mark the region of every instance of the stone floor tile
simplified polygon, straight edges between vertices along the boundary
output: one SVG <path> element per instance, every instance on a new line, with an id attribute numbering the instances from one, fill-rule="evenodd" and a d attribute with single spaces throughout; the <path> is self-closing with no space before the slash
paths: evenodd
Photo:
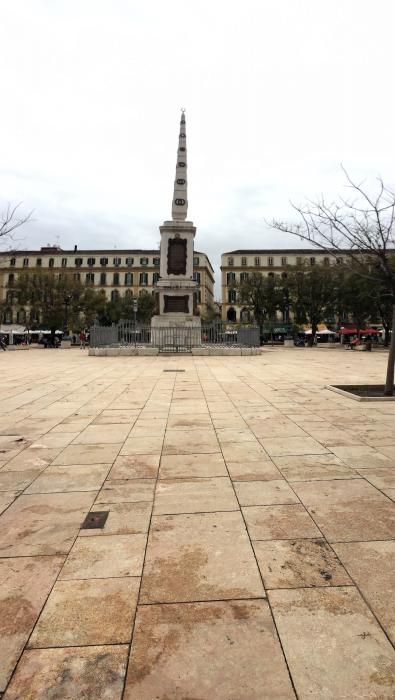
<path id="1" fill-rule="evenodd" d="M 229 477 L 221 477 L 203 478 L 191 477 L 187 479 L 169 479 L 158 482 L 155 496 L 154 515 L 184 513 L 194 513 L 216 511 L 233 511 L 239 508 Z"/>
<path id="2" fill-rule="evenodd" d="M 32 449 L 52 448 L 60 448 L 64 447 L 73 441 L 79 434 L 77 431 L 73 433 L 48 433 L 44 435 L 31 444 Z"/>
<path id="3" fill-rule="evenodd" d="M 111 470 L 108 476 L 109 479 L 127 479 L 150 478 L 156 478 L 158 473 L 160 457 L 159 453 L 155 455 L 137 455 L 121 456 L 117 457 Z"/>
<path id="4" fill-rule="evenodd" d="M 290 482 L 299 481 L 327 480 L 340 479 L 359 478 L 360 475 L 350 467 L 345 465 L 340 459 L 332 454 L 328 453 L 324 455 L 310 455 L 273 457 L 273 461 L 279 469 L 282 475 Z"/>
<path id="5" fill-rule="evenodd" d="M 255 506 L 243 507 L 243 513 L 251 539 L 256 540 L 269 540 L 303 538 L 316 538 L 322 536 L 314 522 L 302 505 L 297 504 L 291 505 Z"/>
<path id="6" fill-rule="evenodd" d="M 20 452 L 16 457 L 7 462 L 5 467 L 7 471 L 23 471 L 31 469 L 43 469 L 53 461 L 60 452 L 62 448 L 44 449 L 46 448 L 34 448 L 30 447 Z"/>
<path id="7" fill-rule="evenodd" d="M 267 541 L 254 541 L 254 549 L 266 589 L 292 588 L 348 585 L 352 582 L 335 553 L 324 540 L 320 539 L 311 539 Z"/>
<path id="8" fill-rule="evenodd" d="M 226 443 L 222 445 L 222 451 L 225 461 L 238 462 L 246 462 L 259 461 L 267 457 L 267 453 L 257 440 L 256 442 L 249 442 L 239 443 L 235 442 L 231 443 Z"/>
<path id="9" fill-rule="evenodd" d="M 124 443 L 120 452 L 121 455 L 148 454 L 160 454 L 163 442 L 163 435 L 158 436 L 129 437 Z"/>
<path id="10" fill-rule="evenodd" d="M 295 437 L 299 436 L 306 437 L 304 430 L 291 421 L 283 418 L 269 418 L 271 419 L 263 420 L 249 421 L 249 426 L 254 435 L 259 438 L 284 437 Z"/>
<path id="11" fill-rule="evenodd" d="M 56 458 L 52 464 L 57 465 L 103 464 L 112 463 L 118 455 L 123 443 L 118 444 L 73 445 L 67 446 Z"/>
<path id="12" fill-rule="evenodd" d="M 115 409 L 109 410 L 105 409 L 92 421 L 92 425 L 110 424 L 114 423 L 117 424 L 126 423 L 132 425 L 137 418 L 140 412 L 139 410 Z"/>
<path id="13" fill-rule="evenodd" d="M 319 505 L 309 506 L 308 509 L 320 529 L 329 542 L 369 541 L 378 540 L 386 540 L 395 538 L 395 504 L 391 503 L 383 494 L 382 499 L 375 499 L 371 502 L 368 500 L 333 503 L 323 503 Z"/>
<path id="14" fill-rule="evenodd" d="M 121 534 L 135 534 L 148 532 L 152 508 L 152 502 L 142 502 L 130 503 L 101 503 L 92 507 L 91 511 L 110 511 L 103 529 L 84 529 L 78 534 L 82 537 L 116 535 Z"/>
<path id="15" fill-rule="evenodd" d="M 108 426 L 102 425 L 91 425 L 85 428 L 82 432 L 78 434 L 73 441 L 73 445 L 81 444 L 90 445 L 100 442 L 102 444 L 109 444 L 119 443 L 125 440 L 131 430 L 129 424 L 112 424 Z"/>
<path id="16" fill-rule="evenodd" d="M 381 446 L 377 448 L 380 453 L 387 457 L 393 462 L 395 461 L 395 444 L 392 446 Z"/>
<path id="17" fill-rule="evenodd" d="M 245 426 L 245 429 L 231 428 L 222 428 L 216 430 L 217 437 L 221 445 L 236 442 L 240 443 L 249 442 L 255 442 L 256 440 L 254 433 Z"/>
<path id="18" fill-rule="evenodd" d="M 395 645 L 395 594 L 394 583 L 395 561 L 395 541 L 377 542 L 369 542 L 334 544 L 333 547 L 342 562 L 352 577 L 367 602 L 392 641 Z"/>
<path id="19" fill-rule="evenodd" d="M 51 429 L 51 435 L 55 433 L 77 433 L 84 430 L 92 421 L 92 417 L 82 417 L 70 416 L 60 423 Z"/>
<path id="20" fill-rule="evenodd" d="M 336 503 L 356 501 L 358 503 L 365 500 L 374 501 L 379 501 L 383 499 L 382 494 L 373 486 L 369 482 L 362 478 L 357 479 L 335 480 L 326 480 L 322 482 L 317 481 L 309 482 L 297 482 L 293 483 L 293 487 L 296 493 L 304 505 L 317 505 L 329 503 Z"/>
<path id="21" fill-rule="evenodd" d="M 395 488 L 386 488 L 382 490 L 386 495 L 394 501 L 395 501 Z"/>
<path id="22" fill-rule="evenodd" d="M 107 535 L 106 537 L 94 536 L 88 538 L 78 537 L 75 542 L 68 556 L 59 578 L 60 580 L 103 578 L 133 576 L 141 576 L 147 537 L 146 533 L 129 535 Z"/>
<path id="23" fill-rule="evenodd" d="M 100 646 L 65 648 L 37 649 L 25 651 L 19 663 L 15 674 L 5 696 L 9 700 L 47 700 L 51 698 L 58 700 L 69 700 L 73 699 L 84 700 L 121 700 L 128 655 L 128 645 L 110 645 Z"/>
<path id="24" fill-rule="evenodd" d="M 70 492 L 73 491 L 99 491 L 110 469 L 110 464 L 86 465 L 51 466 L 44 470 L 25 491 L 26 494 L 43 493 Z"/>
<path id="25" fill-rule="evenodd" d="M 117 503 L 147 501 L 152 502 L 154 495 L 155 483 L 155 479 L 133 479 L 129 480 L 106 480 L 103 485 L 96 499 L 95 504 L 106 503 Z"/>
<path id="26" fill-rule="evenodd" d="M 159 473 L 160 479 L 184 478 L 197 477 L 205 477 L 226 476 L 228 475 L 225 463 L 221 452 L 208 454 L 189 454 L 162 456 L 161 460 Z"/>
<path id="27" fill-rule="evenodd" d="M 275 700 L 291 699 L 295 697 L 267 603 L 263 600 L 245 601 L 217 602 L 140 606 L 137 611 L 135 631 L 124 696 L 125 700 L 140 700 L 151 698 L 166 700 L 171 697 L 225 700 L 251 700 L 255 698 L 269 698 Z M 158 655 L 158 648 L 163 651 Z"/>
<path id="28" fill-rule="evenodd" d="M 42 470 L 42 468 L 37 469 L 31 469 L 24 471 L 6 471 L 4 470 L 0 471 L 0 493 L 6 491 L 22 491 L 27 487 L 38 477 Z"/>
<path id="29" fill-rule="evenodd" d="M 378 454 L 376 450 L 368 445 L 363 444 L 359 444 L 351 446 L 334 446 L 331 451 L 336 455 L 343 460 L 353 460 L 357 463 L 358 459 L 363 458 L 370 459 L 374 458 Z M 380 455 L 380 460 L 384 462 L 386 461 L 383 455 Z"/>
<path id="30" fill-rule="evenodd" d="M 299 503 L 299 499 L 284 479 L 264 481 L 246 481 L 242 482 L 234 481 L 234 485 L 239 502 L 241 506 L 265 505 L 286 504 Z"/>
<path id="31" fill-rule="evenodd" d="M 264 592 L 251 546 L 241 516 L 239 512 L 223 512 L 183 515 L 154 516 L 152 520 L 142 581 L 141 602 L 145 603 L 162 602 L 173 602 L 263 597 Z"/>
<path id="32" fill-rule="evenodd" d="M 319 442 L 310 437 L 306 436 L 307 437 L 290 437 L 264 438 L 259 441 L 270 456 L 295 455 L 322 454 L 327 452 L 326 448 L 322 446 Z"/>
<path id="33" fill-rule="evenodd" d="M 360 475 L 374 486 L 380 489 L 391 488 L 395 488 L 395 469 L 392 467 L 378 467 L 370 469 L 362 469 L 358 470 Z M 0 474 L 1 477 L 1 471 Z"/>
<path id="34" fill-rule="evenodd" d="M 172 430 L 167 430 L 164 438 L 163 451 L 164 455 L 196 453 L 197 449 L 202 453 L 216 453 L 220 451 L 218 441 L 214 430 L 205 429 L 205 430 L 182 431 Z"/>
<path id="35" fill-rule="evenodd" d="M 43 557 L 38 556 L 34 557 L 7 558 L 0 561 L 0 693 L 4 690 L 26 642 L 33 628 L 48 595 L 62 566 L 64 558 L 59 556 Z"/>
<path id="36" fill-rule="evenodd" d="M 208 413 L 198 414 L 192 413 L 194 414 L 190 416 L 186 415 L 185 416 L 181 415 L 169 416 L 167 424 L 167 428 L 170 430 L 183 430 L 200 429 L 211 428 L 212 424 L 210 416 Z"/>
<path id="37" fill-rule="evenodd" d="M 55 584 L 38 621 L 29 642 L 29 648 L 58 647 L 130 643 L 140 581 L 139 577 L 99 579 L 59 581 Z"/>
<path id="38" fill-rule="evenodd" d="M 18 492 L 6 491 L 8 492 L 1 492 L 0 495 L 0 515 L 1 515 L 15 499 L 18 496 Z"/>
<path id="39" fill-rule="evenodd" d="M 263 455 L 264 458 L 258 461 L 234 462 L 227 462 L 227 467 L 232 480 L 241 481 L 264 481 L 277 480 L 281 478 L 281 474 L 267 455 Z"/>
<path id="40" fill-rule="evenodd" d="M 393 698 L 394 690 L 395 656 L 394 651 L 371 613 L 354 587 L 326 588 L 270 591 L 269 596 L 276 624 L 294 683 L 299 698 L 317 698 L 331 700 L 335 698 L 371 698 L 383 700 Z"/>
<path id="41" fill-rule="evenodd" d="M 0 556 L 18 556 L 51 555 L 68 553 L 78 532 L 81 524 L 90 508 L 95 497 L 95 491 L 84 493 L 60 493 L 32 495 L 22 495 L 2 514 L 0 522 Z"/>

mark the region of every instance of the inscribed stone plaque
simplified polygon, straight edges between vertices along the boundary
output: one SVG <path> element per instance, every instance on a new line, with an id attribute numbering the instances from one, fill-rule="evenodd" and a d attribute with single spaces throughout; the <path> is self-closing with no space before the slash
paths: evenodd
<path id="1" fill-rule="evenodd" d="M 168 274 L 181 275 L 186 275 L 187 242 L 186 239 L 170 239 L 168 242 L 168 259 L 167 270 Z"/>
<path id="2" fill-rule="evenodd" d="M 180 296 L 172 296 L 164 295 L 164 313 L 189 313 L 188 299 L 188 295 Z"/>

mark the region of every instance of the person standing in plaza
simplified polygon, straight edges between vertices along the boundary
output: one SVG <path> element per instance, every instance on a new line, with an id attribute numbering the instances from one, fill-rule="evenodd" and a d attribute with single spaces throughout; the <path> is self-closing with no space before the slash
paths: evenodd
<path id="1" fill-rule="evenodd" d="M 86 335 L 84 331 L 81 331 L 79 336 L 80 342 L 80 347 L 81 349 L 85 349 L 86 341 Z"/>

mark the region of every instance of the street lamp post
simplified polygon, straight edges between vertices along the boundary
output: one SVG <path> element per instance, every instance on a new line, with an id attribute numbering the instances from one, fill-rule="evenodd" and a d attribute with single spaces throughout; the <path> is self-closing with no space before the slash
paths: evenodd
<path id="1" fill-rule="evenodd" d="M 287 289 L 284 290 L 283 305 L 283 318 L 284 326 L 286 323 L 286 339 L 290 339 L 289 324 L 289 294 Z"/>
<path id="2" fill-rule="evenodd" d="M 134 343 L 136 348 L 137 342 L 137 338 L 136 319 L 138 307 L 138 303 L 137 298 L 134 298 L 133 300 L 133 304 L 134 324 Z"/>

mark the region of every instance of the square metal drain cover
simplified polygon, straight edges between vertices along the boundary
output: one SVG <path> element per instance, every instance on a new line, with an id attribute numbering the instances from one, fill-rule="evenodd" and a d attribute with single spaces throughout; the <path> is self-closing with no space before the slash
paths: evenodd
<path id="1" fill-rule="evenodd" d="M 164 369 L 163 372 L 185 372 L 185 369 Z"/>
<path id="2" fill-rule="evenodd" d="M 88 513 L 84 521 L 81 526 L 81 529 L 96 529 L 103 528 L 109 515 L 109 511 L 99 511 L 93 512 Z"/>

